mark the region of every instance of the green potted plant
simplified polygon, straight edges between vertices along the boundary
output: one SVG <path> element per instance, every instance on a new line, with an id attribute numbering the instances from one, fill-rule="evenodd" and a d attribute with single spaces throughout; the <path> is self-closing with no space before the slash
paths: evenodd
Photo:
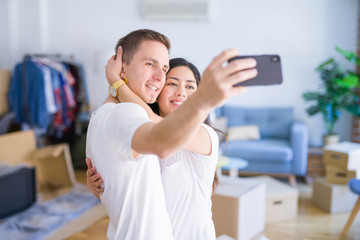
<path id="1" fill-rule="evenodd" d="M 359 102 L 359 98 L 355 93 L 354 88 L 359 86 L 359 76 L 353 72 L 348 70 L 344 70 L 334 58 L 330 58 L 318 66 L 316 70 L 320 75 L 322 82 L 321 89 L 317 91 L 313 91 L 305 92 L 303 95 L 304 100 L 313 103 L 306 110 L 310 117 L 318 113 L 322 114 L 325 123 L 326 133 L 324 136 L 324 145 L 335 143 L 339 141 L 339 136 L 334 131 L 334 126 L 341 116 L 341 109 L 345 109 L 356 116 L 360 116 Z M 337 47 L 335 49 L 351 62 L 358 64 L 360 64 L 360 60 L 353 52 L 345 51 Z"/>

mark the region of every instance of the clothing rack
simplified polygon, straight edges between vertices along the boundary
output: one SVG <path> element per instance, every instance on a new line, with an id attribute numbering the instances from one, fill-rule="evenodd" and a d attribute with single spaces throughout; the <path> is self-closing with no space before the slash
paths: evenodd
<path id="1" fill-rule="evenodd" d="M 55 53 L 53 54 L 25 54 L 24 56 L 24 60 L 25 60 L 29 58 L 34 57 L 45 58 L 45 57 L 57 59 L 67 59 L 74 62 L 75 58 L 74 54 L 65 54 Z"/>
<path id="2" fill-rule="evenodd" d="M 15 112 L 15 122 L 23 129 L 31 129 L 35 130 L 37 145 L 42 146 L 49 143 L 58 143 L 62 142 L 75 143 L 76 137 L 82 133 L 77 130 L 81 127 L 81 123 L 87 124 L 90 114 L 85 71 L 83 64 L 77 61 L 73 54 L 49 53 L 33 53 L 25 53 L 20 60 L 14 67 L 14 69 L 8 95 L 10 108 Z"/>
<path id="3" fill-rule="evenodd" d="M 35 54 L 25 54 L 23 58 L 23 76 L 22 80 L 23 86 L 26 86 L 26 67 L 25 62 L 26 60 L 32 58 L 30 57 L 45 58 L 50 58 L 58 60 L 67 60 L 71 62 L 72 62 L 76 59 L 75 58 L 73 54 L 64 54 L 56 53 L 52 54 L 42 53 L 37 53 Z M 25 116 L 28 118 L 29 124 L 32 128 L 33 124 L 31 120 L 30 115 L 30 114 L 27 102 L 27 100 L 28 98 L 26 90 L 22 93 L 24 94 L 23 103 Z"/>

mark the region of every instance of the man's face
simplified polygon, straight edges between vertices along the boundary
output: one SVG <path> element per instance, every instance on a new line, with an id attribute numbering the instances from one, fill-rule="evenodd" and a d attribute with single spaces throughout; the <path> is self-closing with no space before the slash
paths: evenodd
<path id="1" fill-rule="evenodd" d="M 123 64 L 123 73 L 127 79 L 129 88 L 143 100 L 147 103 L 152 103 L 156 100 L 164 85 L 166 74 L 169 67 L 169 55 L 168 50 L 162 43 L 155 41 L 145 40 L 139 45 L 138 49 L 132 58 L 129 64 Z"/>

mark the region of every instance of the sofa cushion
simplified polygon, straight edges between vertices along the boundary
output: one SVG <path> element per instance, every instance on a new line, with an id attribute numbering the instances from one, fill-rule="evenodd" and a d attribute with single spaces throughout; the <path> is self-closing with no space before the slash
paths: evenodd
<path id="1" fill-rule="evenodd" d="M 222 143 L 221 147 L 224 156 L 244 158 L 250 162 L 255 161 L 271 163 L 288 163 L 292 161 L 293 157 L 293 152 L 288 142 L 280 139 L 260 139 L 262 140 L 239 141 L 230 141 L 227 143 Z"/>
<path id="2" fill-rule="evenodd" d="M 238 126 L 245 125 L 255 125 L 259 126 L 260 130 L 260 134 L 262 138 L 277 138 L 288 139 L 291 125 L 293 121 L 293 108 L 249 108 L 237 106 L 225 105 L 222 108 L 222 115 L 228 119 L 228 127 Z"/>

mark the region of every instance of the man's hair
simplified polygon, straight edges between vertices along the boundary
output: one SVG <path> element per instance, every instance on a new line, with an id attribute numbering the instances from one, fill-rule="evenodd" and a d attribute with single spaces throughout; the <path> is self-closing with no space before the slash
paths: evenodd
<path id="1" fill-rule="evenodd" d="M 119 46 L 122 46 L 123 50 L 123 59 L 122 59 L 124 63 L 129 64 L 133 56 L 137 50 L 142 41 L 146 40 L 157 41 L 165 45 L 169 52 L 170 50 L 171 44 L 169 39 L 164 35 L 158 32 L 152 30 L 146 29 L 140 29 L 131 32 L 117 42 L 115 49 L 115 55 Z"/>

